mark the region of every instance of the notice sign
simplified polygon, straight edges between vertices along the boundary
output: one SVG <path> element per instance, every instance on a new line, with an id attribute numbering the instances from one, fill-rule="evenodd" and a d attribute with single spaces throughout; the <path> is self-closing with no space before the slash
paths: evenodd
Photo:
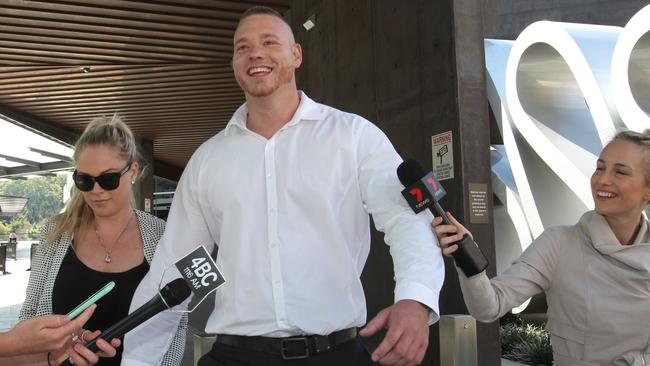
<path id="1" fill-rule="evenodd" d="M 432 170 L 438 181 L 454 178 L 453 151 L 452 131 L 448 131 L 431 137 L 432 144 L 432 156 L 433 166 Z"/>
<path id="2" fill-rule="evenodd" d="M 469 183 L 469 199 L 470 219 L 470 223 L 477 224 L 488 224 L 488 205 L 487 188 L 487 184 Z"/>

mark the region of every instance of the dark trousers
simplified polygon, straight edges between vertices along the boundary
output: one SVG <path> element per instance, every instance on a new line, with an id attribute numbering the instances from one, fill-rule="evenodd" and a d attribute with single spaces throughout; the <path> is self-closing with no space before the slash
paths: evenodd
<path id="1" fill-rule="evenodd" d="M 374 365 L 366 348 L 358 337 L 354 339 L 336 346 L 330 350 L 304 359 L 292 360 L 284 360 L 281 356 L 272 354 L 258 352 L 223 344 L 215 344 L 211 350 L 199 360 L 198 366 L 313 366 L 370 366 Z"/>

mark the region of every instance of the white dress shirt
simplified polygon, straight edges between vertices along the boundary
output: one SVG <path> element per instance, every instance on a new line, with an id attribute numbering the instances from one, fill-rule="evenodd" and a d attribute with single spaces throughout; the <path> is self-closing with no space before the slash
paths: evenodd
<path id="1" fill-rule="evenodd" d="M 226 128 L 197 149 L 185 169 L 177 187 L 165 232 L 147 275 L 136 292 L 131 309 L 136 308 L 154 296 L 164 269 L 199 245 L 205 245 L 210 252 L 215 242 L 219 247 L 217 262 L 227 282 L 217 290 L 215 306 L 206 326 L 206 332 L 215 333 L 280 337 L 301 334 L 326 334 L 353 326 L 362 326 L 366 321 L 366 303 L 360 277 L 370 249 L 369 212 L 373 217 L 376 227 L 383 231 L 393 259 L 396 283 L 394 300 L 413 299 L 432 308 L 432 322 L 438 319 L 438 295 L 444 280 L 444 266 L 437 240 L 430 228 L 430 214 L 415 215 L 400 194 L 402 187 L 395 173 L 401 159 L 385 135 L 374 125 L 361 117 L 316 103 L 300 92 L 300 104 L 293 118 L 268 140 L 246 128 L 247 108 L 245 104 L 236 111 Z M 127 334 L 122 365 L 157 365 L 171 339 L 181 315 L 166 311 Z M 167 272 L 163 284 L 180 275 L 175 269 Z"/>

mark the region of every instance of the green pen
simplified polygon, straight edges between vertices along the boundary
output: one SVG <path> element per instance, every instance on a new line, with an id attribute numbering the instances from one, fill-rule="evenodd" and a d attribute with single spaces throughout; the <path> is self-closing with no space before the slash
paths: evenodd
<path id="1" fill-rule="evenodd" d="M 108 293 L 115 287 L 115 281 L 111 281 L 108 283 L 95 293 L 88 298 L 67 314 L 68 318 L 72 320 L 75 318 L 91 305 L 100 299 Z"/>

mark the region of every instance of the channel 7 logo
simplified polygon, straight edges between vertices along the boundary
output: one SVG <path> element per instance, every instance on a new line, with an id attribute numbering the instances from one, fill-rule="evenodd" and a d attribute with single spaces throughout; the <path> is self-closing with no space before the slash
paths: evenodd
<path id="1" fill-rule="evenodd" d="M 429 173 L 411 185 L 405 188 L 402 192 L 402 194 L 412 209 L 417 213 L 418 213 L 430 207 L 435 202 L 439 200 L 446 195 L 446 192 L 436 179 L 432 172 Z"/>

